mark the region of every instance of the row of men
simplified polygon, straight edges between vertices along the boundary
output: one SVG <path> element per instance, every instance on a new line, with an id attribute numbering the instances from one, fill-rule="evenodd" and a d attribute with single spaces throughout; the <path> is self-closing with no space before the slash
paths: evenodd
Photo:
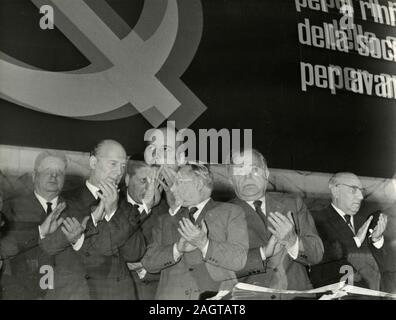
<path id="1" fill-rule="evenodd" d="M 355 175 L 348 173 L 335 174 L 328 183 L 333 198 L 329 207 L 312 215 L 298 196 L 267 192 L 269 170 L 264 156 L 255 150 L 249 150 L 249 166 L 239 166 L 247 155 L 247 150 L 234 154 L 228 173 L 237 197 L 229 203 L 214 201 L 211 197 L 213 189 L 213 177 L 208 167 L 197 164 L 188 164 L 180 166 L 153 166 L 141 161 L 128 161 L 125 149 L 116 141 L 106 139 L 97 145 L 89 158 L 90 176 L 81 188 L 62 193 L 67 164 L 64 155 L 52 152 L 41 153 L 36 159 L 33 173 L 34 189 L 31 195 L 18 197 L 5 202 L 3 212 L 5 224 L 2 228 L 1 253 L 4 263 L 2 278 L 2 298 L 10 299 L 197 299 L 212 295 L 221 290 L 230 290 L 238 281 L 278 289 L 304 290 L 341 281 L 344 266 L 352 267 L 355 285 L 379 290 L 380 286 L 378 263 L 384 253 L 385 240 L 383 234 L 387 225 L 387 216 L 383 214 L 367 219 L 357 214 L 363 199 L 362 184 Z M 118 190 L 118 186 L 125 175 L 126 190 Z"/>

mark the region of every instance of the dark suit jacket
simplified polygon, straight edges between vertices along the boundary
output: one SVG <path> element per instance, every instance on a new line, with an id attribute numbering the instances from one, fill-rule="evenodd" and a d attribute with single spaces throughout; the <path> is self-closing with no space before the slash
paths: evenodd
<path id="1" fill-rule="evenodd" d="M 142 261 L 145 268 L 150 272 L 162 272 L 156 296 L 157 299 L 180 299 L 185 300 L 192 299 L 198 299 L 201 294 L 208 291 L 217 291 L 221 289 L 231 289 L 236 282 L 235 272 L 243 268 L 246 262 L 248 246 L 248 237 L 245 217 L 241 209 L 235 205 L 217 202 L 210 200 L 203 209 L 198 219 L 198 224 L 204 219 L 208 228 L 209 247 L 204 259 L 198 249 L 183 255 L 178 261 L 174 261 L 173 252 L 173 245 L 181 238 L 177 230 L 181 217 L 188 217 L 188 213 L 179 212 L 174 216 L 162 215 L 157 226 L 153 229 L 153 241 Z"/>
<path id="2" fill-rule="evenodd" d="M 313 212 L 313 216 L 319 233 L 324 243 L 325 251 L 322 262 L 311 269 L 311 279 L 315 286 L 318 287 L 339 282 L 344 275 L 345 266 L 351 266 L 355 272 L 361 270 L 358 275 L 354 285 L 378 290 L 379 280 L 378 268 L 372 254 L 371 250 L 379 251 L 369 242 L 367 237 L 359 249 L 353 239 L 354 234 L 342 217 L 337 213 L 331 205 L 322 211 Z M 354 226 L 356 233 L 364 223 L 366 219 L 357 213 L 354 217 Z M 372 270 L 372 275 L 368 274 L 369 270 Z"/>
<path id="3" fill-rule="evenodd" d="M 286 216 L 288 211 L 292 211 L 296 221 L 296 229 L 299 239 L 299 250 L 297 259 L 293 260 L 287 252 L 286 248 L 282 249 L 277 255 L 267 259 L 263 262 L 260 252 L 260 247 L 267 244 L 271 234 L 265 227 L 262 221 L 254 209 L 246 202 L 240 199 L 236 198 L 232 202 L 240 206 L 244 211 L 247 223 L 249 236 L 249 249 L 247 262 L 244 268 L 237 273 L 238 281 L 278 289 L 301 290 L 306 290 L 312 288 L 306 268 L 317 263 L 322 259 L 323 251 L 323 244 L 317 233 L 314 222 L 307 208 L 301 199 L 292 195 L 284 194 L 271 194 L 267 193 L 265 196 L 266 204 L 266 214 L 277 211 Z"/>
<path id="4" fill-rule="evenodd" d="M 157 225 L 159 217 L 163 215 L 168 215 L 169 207 L 165 199 L 162 199 L 159 204 L 152 209 L 149 215 L 145 213 L 140 214 L 138 210 L 134 208 L 133 212 L 136 215 L 139 222 L 140 229 L 144 236 L 147 245 L 152 244 L 152 235 L 154 227 Z M 135 271 L 130 271 L 136 287 L 136 296 L 138 300 L 154 300 L 160 277 L 160 273 L 151 273 L 147 272 L 144 278 L 140 279 L 138 275 Z"/>
<path id="5" fill-rule="evenodd" d="M 395 203 L 384 212 L 388 217 L 388 221 L 386 229 L 384 233 L 384 246 L 382 250 L 378 250 L 374 251 L 376 253 L 375 257 L 376 257 L 380 268 L 381 274 L 381 290 L 392 293 L 396 293 L 396 203 Z"/>
<path id="6" fill-rule="evenodd" d="M 92 218 L 88 222 L 83 245 L 79 252 L 73 249 L 60 229 L 45 238 L 40 243 L 44 251 L 55 256 L 56 267 L 55 272 L 55 288 L 52 294 L 47 297 L 51 299 L 135 299 L 133 283 L 126 265 L 127 261 L 138 261 L 145 252 L 145 241 L 137 225 L 135 215 L 130 213 L 133 207 L 125 202 L 120 201 L 117 211 L 108 223 L 105 219 L 98 223 L 97 227 L 93 226 Z M 91 215 L 91 207 L 95 200 L 87 187 L 85 186 L 63 195 L 68 199 L 68 208 L 64 216 L 76 217 L 80 222 L 87 216 Z"/>
<path id="7" fill-rule="evenodd" d="M 40 268 L 45 265 L 53 265 L 53 259 L 42 251 L 39 246 L 39 239 L 40 239 L 38 227 L 46 218 L 46 213 L 33 192 L 25 196 L 21 196 L 10 200 L 5 203 L 4 210 L 6 216 L 8 220 L 5 233 L 1 241 L 2 252 L 3 258 L 7 259 L 9 270 L 5 272 L 9 275 L 4 275 L 2 283 L 4 299 L 36 299 L 41 298 L 46 294 L 47 289 L 41 289 L 39 284 L 41 276 L 45 275 L 40 273 Z M 63 201 L 60 197 L 58 202 Z"/>

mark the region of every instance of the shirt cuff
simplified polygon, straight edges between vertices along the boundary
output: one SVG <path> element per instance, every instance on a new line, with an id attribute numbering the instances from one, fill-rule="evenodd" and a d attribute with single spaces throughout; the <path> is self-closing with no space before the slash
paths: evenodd
<path id="1" fill-rule="evenodd" d="M 361 247 L 361 243 L 358 237 L 354 236 L 356 237 L 353 238 L 355 242 L 357 247 L 360 248 Z"/>
<path id="2" fill-rule="evenodd" d="M 179 250 L 177 248 L 177 243 L 175 243 L 173 247 L 173 256 L 176 263 L 182 255 L 181 251 L 180 253 Z"/>
<path id="3" fill-rule="evenodd" d="M 83 244 L 85 237 L 85 236 L 83 233 L 74 245 L 72 245 L 72 246 L 75 251 L 79 251 L 81 248 Z"/>
<path id="4" fill-rule="evenodd" d="M 38 227 L 39 231 L 39 235 L 41 240 L 45 238 L 42 234 L 41 232 L 41 228 L 40 227 L 42 226 L 39 225 Z"/>
<path id="5" fill-rule="evenodd" d="M 209 240 L 208 240 L 205 246 L 202 251 L 202 255 L 204 259 L 205 258 L 208 250 L 209 244 Z"/>
<path id="6" fill-rule="evenodd" d="M 384 238 L 382 235 L 381 237 L 378 241 L 374 242 L 373 241 L 373 246 L 377 248 L 378 249 L 382 248 L 382 247 L 384 244 Z"/>
<path id="7" fill-rule="evenodd" d="M 297 259 L 299 250 L 299 239 L 297 236 L 297 239 L 294 245 L 293 245 L 287 249 L 287 251 L 289 255 L 293 260 Z"/>
<path id="8" fill-rule="evenodd" d="M 105 217 L 106 221 L 109 222 L 115 213 L 117 211 L 115 210 L 109 214 L 106 214 Z"/>
<path id="9" fill-rule="evenodd" d="M 264 247 L 260 247 L 260 249 L 259 247 L 260 251 L 261 258 L 264 262 L 266 260 L 265 249 Z"/>

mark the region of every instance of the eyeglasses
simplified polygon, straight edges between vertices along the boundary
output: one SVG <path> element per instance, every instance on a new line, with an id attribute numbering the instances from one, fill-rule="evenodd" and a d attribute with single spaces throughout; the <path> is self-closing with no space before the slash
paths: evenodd
<path id="1" fill-rule="evenodd" d="M 336 186 L 341 185 L 346 186 L 350 188 L 351 188 L 351 193 L 354 195 L 358 193 L 359 190 L 363 196 L 365 193 L 365 189 L 363 188 L 361 188 L 357 186 L 345 184 L 339 183 L 341 184 L 337 184 Z"/>

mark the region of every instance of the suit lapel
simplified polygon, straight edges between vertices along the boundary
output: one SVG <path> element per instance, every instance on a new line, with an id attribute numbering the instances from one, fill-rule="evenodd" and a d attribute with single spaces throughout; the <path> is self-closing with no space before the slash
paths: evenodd
<path id="1" fill-rule="evenodd" d="M 40 222 L 40 223 L 44 221 L 46 217 L 46 212 L 37 198 L 33 192 L 30 197 L 31 205 L 31 212 L 34 216 L 34 219 Z"/>
<path id="2" fill-rule="evenodd" d="M 246 221 L 247 219 L 248 228 L 254 232 L 262 241 L 266 242 L 270 239 L 271 234 L 267 228 L 265 228 L 265 226 L 261 218 L 259 217 L 257 212 L 245 201 L 238 198 L 237 198 L 232 202 L 235 204 L 241 207 L 245 213 Z M 266 212 L 268 215 L 267 204 L 267 199 L 266 202 Z"/>
<path id="3" fill-rule="evenodd" d="M 328 207 L 329 218 L 327 219 L 333 230 L 339 236 L 336 238 L 341 238 L 347 240 L 348 242 L 353 241 L 353 237 L 356 235 L 353 232 L 344 220 L 334 209 L 331 205 Z M 356 229 L 356 224 L 355 226 L 355 231 Z"/>
<path id="4" fill-rule="evenodd" d="M 208 212 L 213 209 L 213 208 L 217 206 L 216 202 L 212 199 L 210 199 L 206 204 L 199 215 L 197 220 L 196 223 L 198 225 L 200 225 L 202 221 L 203 220 L 204 220 Z"/>

